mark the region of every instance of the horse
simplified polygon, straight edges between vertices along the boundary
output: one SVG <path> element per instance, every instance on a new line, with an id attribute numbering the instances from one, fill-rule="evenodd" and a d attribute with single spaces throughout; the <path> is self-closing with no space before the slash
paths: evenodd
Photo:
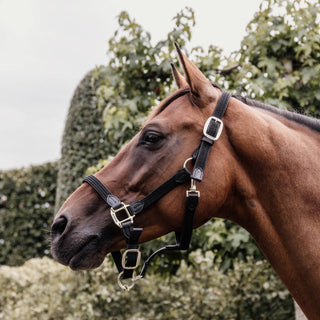
<path id="1" fill-rule="evenodd" d="M 138 243 L 146 242 L 174 231 L 178 238 L 177 244 L 164 249 L 185 249 L 190 239 L 190 229 L 199 227 L 213 217 L 229 219 L 247 230 L 253 237 L 265 256 L 308 318 L 312 320 L 319 319 L 320 311 L 320 199 L 319 195 L 320 167 L 320 121 L 237 96 L 226 95 L 222 89 L 210 82 L 176 45 L 180 63 L 184 72 L 184 77 L 173 66 L 173 75 L 178 88 L 153 110 L 137 135 L 101 170 L 89 178 L 66 200 L 55 217 L 51 230 L 53 258 L 75 270 L 91 269 L 99 266 L 108 253 L 117 253 L 126 246 L 127 250 L 123 255 L 115 254 L 117 268 L 131 277 L 140 259 Z M 189 198 L 195 199 L 191 205 L 185 201 L 187 191 Z M 220 112 L 220 117 L 214 114 Z"/>

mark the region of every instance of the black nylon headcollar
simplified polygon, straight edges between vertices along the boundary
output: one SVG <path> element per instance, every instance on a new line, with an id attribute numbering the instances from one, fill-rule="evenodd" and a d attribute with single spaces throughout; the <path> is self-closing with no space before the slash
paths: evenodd
<path id="1" fill-rule="evenodd" d="M 228 106 L 231 94 L 223 91 L 212 116 L 208 118 L 203 130 L 203 135 L 200 145 L 194 152 L 192 157 L 185 162 L 184 168 L 180 170 L 168 180 L 141 200 L 136 201 L 129 205 L 125 204 L 108 190 L 99 179 L 92 175 L 84 178 L 83 182 L 88 183 L 101 197 L 106 202 L 110 208 L 110 213 L 116 225 L 121 228 L 127 244 L 125 252 L 122 255 L 120 251 L 111 252 L 119 273 L 118 283 L 123 289 L 128 290 L 132 288 L 136 280 L 144 277 L 151 260 L 160 253 L 170 250 L 185 250 L 189 248 L 192 234 L 194 216 L 198 203 L 200 193 L 196 188 L 195 181 L 201 182 L 203 177 L 205 167 L 210 150 L 216 140 L 220 137 L 223 127 L 222 119 Z M 176 231 L 176 244 L 167 246 L 160 249 L 155 252 L 146 260 L 138 277 L 134 276 L 134 271 L 139 265 L 141 254 L 139 250 L 138 241 L 143 228 L 133 228 L 134 217 L 149 207 L 175 188 L 191 179 L 191 186 L 187 193 L 184 219 L 181 233 Z M 186 167 L 188 160 L 193 160 L 194 166 L 192 175 Z M 129 279 L 133 282 L 129 285 L 123 284 L 120 279 Z M 122 218 L 118 218 L 121 214 Z"/>

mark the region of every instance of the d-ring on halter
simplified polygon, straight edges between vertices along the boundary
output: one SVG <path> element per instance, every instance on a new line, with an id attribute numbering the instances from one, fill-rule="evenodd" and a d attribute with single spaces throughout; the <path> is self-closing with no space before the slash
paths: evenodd
<path id="1" fill-rule="evenodd" d="M 92 187 L 110 207 L 110 213 L 115 224 L 121 229 L 126 241 L 126 249 L 122 255 L 120 251 L 111 252 L 119 273 L 118 282 L 120 287 L 125 290 L 130 290 L 134 285 L 136 281 L 144 277 L 151 260 L 159 254 L 165 251 L 174 250 L 187 250 L 190 244 L 192 233 L 194 216 L 198 203 L 200 193 L 196 188 L 196 181 L 201 182 L 203 177 L 204 170 L 210 150 L 215 141 L 220 137 L 223 127 L 222 119 L 228 106 L 231 94 L 223 91 L 212 117 L 209 117 L 205 124 L 203 131 L 203 135 L 199 147 L 194 151 L 193 156 L 185 161 L 183 168 L 160 186 L 149 194 L 144 198 L 128 205 L 122 202 L 105 187 L 99 179 L 92 175 L 87 177 L 82 180 L 92 186 Z M 178 186 L 186 182 L 189 179 L 191 183 L 190 189 L 186 193 L 186 204 L 183 224 L 181 232 L 175 232 L 176 236 L 176 244 L 172 245 L 168 245 L 154 252 L 145 262 L 139 275 L 135 277 L 134 270 L 139 266 L 141 255 L 139 250 L 138 241 L 143 228 L 133 228 L 134 217 L 162 198 L 165 195 Z M 187 162 L 192 161 L 194 165 L 192 174 L 187 168 Z M 130 278 L 130 283 L 126 284 L 121 281 Z M 120 215 L 124 216 L 121 220 Z"/>

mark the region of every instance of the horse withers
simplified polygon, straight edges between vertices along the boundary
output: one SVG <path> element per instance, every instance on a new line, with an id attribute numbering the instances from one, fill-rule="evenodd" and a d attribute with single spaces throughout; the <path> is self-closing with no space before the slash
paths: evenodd
<path id="1" fill-rule="evenodd" d="M 179 89 L 162 102 L 150 115 L 140 131 L 118 154 L 110 163 L 79 187 L 66 201 L 56 215 L 52 228 L 52 253 L 56 260 L 76 270 L 99 267 L 108 253 L 127 247 L 127 251 L 119 264 L 128 273 L 137 266 L 138 254 L 137 243 L 145 242 L 174 231 L 179 235 L 184 234 L 186 215 L 186 189 L 193 195 L 200 194 L 191 227 L 197 228 L 213 217 L 226 218 L 238 224 L 250 232 L 271 264 L 309 319 L 319 319 L 320 311 L 320 188 L 320 122 L 300 115 L 282 111 L 241 97 L 231 97 L 220 119 L 214 116 L 218 104 L 225 95 L 220 89 L 210 83 L 196 66 L 177 48 L 185 78 L 174 69 L 173 74 Z M 209 134 L 208 125 L 215 127 L 215 134 Z M 129 256 L 134 256 L 132 264 L 126 265 Z M 202 147 L 207 149 L 205 158 L 200 151 Z M 212 149 L 206 144 L 215 143 Z M 205 165 L 197 165 L 197 161 Z"/>

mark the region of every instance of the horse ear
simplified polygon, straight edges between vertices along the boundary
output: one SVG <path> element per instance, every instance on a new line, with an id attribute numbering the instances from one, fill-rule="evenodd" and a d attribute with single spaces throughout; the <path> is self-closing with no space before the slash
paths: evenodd
<path id="1" fill-rule="evenodd" d="M 211 83 L 204 75 L 185 55 L 181 50 L 177 43 L 175 43 L 176 48 L 179 58 L 180 63 L 183 69 L 185 74 L 186 80 L 190 88 L 192 95 L 192 99 L 199 107 L 203 107 L 213 102 L 217 99 L 217 95 Z"/>
<path id="2" fill-rule="evenodd" d="M 179 89 L 183 87 L 188 86 L 188 84 L 186 80 L 179 72 L 176 68 L 174 64 L 172 63 L 171 62 L 172 73 L 176 84 Z"/>

